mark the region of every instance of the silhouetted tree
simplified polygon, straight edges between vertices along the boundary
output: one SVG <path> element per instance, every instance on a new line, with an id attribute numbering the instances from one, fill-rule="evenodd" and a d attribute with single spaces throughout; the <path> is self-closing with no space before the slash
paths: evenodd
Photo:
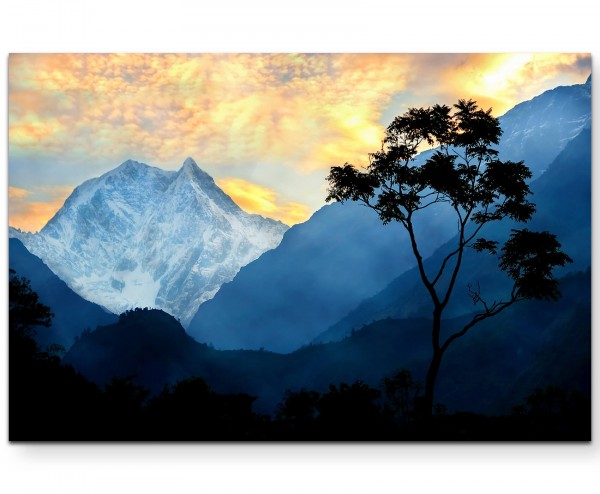
<path id="1" fill-rule="evenodd" d="M 281 434 L 285 439 L 298 440 L 317 439 L 316 432 L 318 414 L 318 406 L 321 396 L 318 392 L 301 389 L 300 391 L 294 392 L 287 390 L 282 401 L 276 411 L 276 422 L 281 429 Z"/>
<path id="2" fill-rule="evenodd" d="M 342 383 L 337 386 L 330 384 L 329 391 L 323 394 L 318 402 L 317 406 L 321 438 L 331 440 L 375 440 L 384 438 L 387 424 L 385 423 L 381 408 L 376 402 L 380 396 L 380 391 L 361 381 L 357 381 L 351 385 Z"/>
<path id="3" fill-rule="evenodd" d="M 234 394 L 228 395 L 216 393 L 201 377 L 192 377 L 180 381 L 171 387 L 166 387 L 160 395 L 151 400 L 147 408 L 145 425 L 148 439 L 171 440 L 231 440 L 254 439 L 258 419 L 251 409 L 255 398 L 245 394 Z"/>
<path id="4" fill-rule="evenodd" d="M 401 423 L 406 424 L 414 409 L 414 404 L 421 387 L 420 383 L 413 380 L 412 375 L 409 370 L 401 370 L 391 377 L 385 378 L 383 382 L 383 388 L 391 410 L 399 419 Z"/>
<path id="5" fill-rule="evenodd" d="M 38 327 L 49 327 L 52 320 L 52 314 L 49 308 L 39 302 L 38 296 L 31 288 L 29 282 L 11 270 L 9 278 L 9 439 L 23 441 L 100 439 L 94 433 L 95 414 L 100 405 L 100 392 L 97 387 L 75 372 L 71 367 L 62 365 L 59 355 L 60 347 L 51 346 L 48 351 L 40 349 L 33 338 Z"/>
<path id="6" fill-rule="evenodd" d="M 497 255 L 498 242 L 480 236 L 485 225 L 507 219 L 526 223 L 534 213 L 535 207 L 528 199 L 530 191 L 526 181 L 532 174 L 523 162 L 501 161 L 492 146 L 497 145 L 502 132 L 498 120 L 488 111 L 481 110 L 474 101 L 460 100 L 453 108 L 443 105 L 436 105 L 430 108 L 414 108 L 397 118 L 388 126 L 381 150 L 369 155 L 370 163 L 364 172 L 349 164 L 333 167 L 328 177 L 329 187 L 327 201 L 358 201 L 373 209 L 385 225 L 393 221 L 401 224 L 407 232 L 421 279 L 432 301 L 432 357 L 426 378 L 422 409 L 424 415 L 432 414 L 435 384 L 443 355 L 451 343 L 464 335 L 476 324 L 498 314 L 516 302 L 526 299 L 556 299 L 559 295 L 557 283 L 552 274 L 553 268 L 572 261 L 560 249 L 560 245 L 552 233 L 513 230 L 500 252 L 499 268 L 511 277 L 513 287 L 504 300 L 492 301 L 484 299 L 479 288 L 469 290 L 474 302 L 481 310 L 459 331 L 442 340 L 441 335 L 442 314 L 450 301 L 467 247 Z M 458 231 L 455 242 L 432 272 L 427 272 L 414 226 L 419 220 L 419 212 L 438 204 L 445 204 L 455 215 Z M 432 154 L 419 166 L 414 159 L 423 145 L 434 147 Z"/>
<path id="7" fill-rule="evenodd" d="M 25 352 L 32 356 L 41 351 L 33 339 L 39 327 L 49 327 L 52 322 L 53 315 L 50 308 L 39 302 L 38 294 L 32 290 L 29 281 L 17 275 L 15 271 L 10 268 L 9 275 L 9 337 L 11 341 L 11 356 L 16 360 L 21 352 Z"/>
<path id="8" fill-rule="evenodd" d="M 134 375 L 124 377 L 114 377 L 104 387 L 102 399 L 103 403 L 102 420 L 105 425 L 103 439 L 108 440 L 135 440 L 144 439 L 141 429 L 142 424 L 141 417 L 145 402 L 150 394 L 150 389 L 134 384 Z"/>
<path id="9" fill-rule="evenodd" d="M 514 416 L 521 420 L 526 426 L 523 437 L 535 440 L 543 439 L 548 440 L 591 440 L 591 401 L 589 397 L 576 390 L 568 392 L 559 387 L 550 385 L 543 388 L 537 388 L 526 397 L 524 404 L 519 404 L 513 408 Z"/>

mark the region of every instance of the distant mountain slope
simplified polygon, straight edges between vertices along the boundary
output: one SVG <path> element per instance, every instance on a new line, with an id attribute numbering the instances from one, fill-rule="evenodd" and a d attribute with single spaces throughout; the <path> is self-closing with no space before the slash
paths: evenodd
<path id="1" fill-rule="evenodd" d="M 488 413 L 511 413 L 513 404 L 521 402 L 535 389 L 553 385 L 568 391 L 578 391 L 591 398 L 592 335 L 591 270 L 573 273 L 560 279 L 561 299 L 549 302 L 533 301 L 519 303 L 497 317 L 487 321 L 459 340 L 450 348 L 440 371 L 438 400 L 455 410 L 461 403 L 473 403 L 473 410 Z"/>
<path id="2" fill-rule="evenodd" d="M 570 141 L 544 174 L 531 184 L 533 194 L 532 199 L 538 210 L 527 227 L 533 230 L 547 230 L 555 234 L 566 252 L 573 258 L 574 263 L 563 269 L 563 272 L 586 269 L 591 263 L 591 128 L 586 128 L 574 139 Z M 332 327 L 317 337 L 314 341 L 335 341 L 347 336 L 352 330 L 376 320 L 388 317 L 399 318 L 429 316 L 431 312 L 431 301 L 422 284 L 417 269 L 413 268 L 400 276 L 374 297 L 364 301 Z M 470 283 L 474 286 L 479 282 L 482 289 L 482 294 L 491 300 L 498 299 L 509 289 L 508 278 L 497 269 L 497 260 L 493 256 L 467 251 L 451 303 L 445 313 L 451 318 L 471 311 L 473 305 L 465 287 Z M 481 234 L 487 238 L 502 240 L 506 239 L 511 228 L 522 228 L 524 226 L 509 222 L 491 226 Z M 442 254 L 448 250 L 443 248 L 425 261 L 427 265 L 439 266 Z"/>
<path id="3" fill-rule="evenodd" d="M 413 265 L 412 258 L 402 255 L 403 246 L 407 245 L 408 236 L 396 225 L 383 225 L 373 220 L 373 212 L 358 204 L 333 204 L 318 211 L 306 223 L 294 226 L 287 232 L 278 248 L 266 253 L 257 260 L 242 269 L 233 282 L 224 285 L 214 299 L 201 306 L 188 329 L 191 335 L 199 341 L 209 342 L 222 349 L 258 349 L 262 347 L 270 350 L 284 352 L 291 351 L 306 343 L 366 297 L 370 296 L 396 276 Z M 453 225 L 432 216 L 430 222 L 422 225 L 426 229 L 432 247 L 424 249 L 431 253 L 434 246 L 451 237 L 455 230 Z M 419 233 L 426 234 L 422 228 Z"/>
<path id="4" fill-rule="evenodd" d="M 19 240 L 12 238 L 9 242 L 9 267 L 16 271 L 18 275 L 29 280 L 32 288 L 39 296 L 40 302 L 50 307 L 54 315 L 51 327 L 47 328 L 39 328 L 35 339 L 43 346 L 47 346 L 53 343 L 57 343 L 69 348 L 76 338 L 86 329 L 94 329 L 98 326 L 109 324 L 116 321 L 117 317 L 95 304 L 83 299 L 74 292 L 61 280 L 38 258 L 30 253 Z"/>
<path id="5" fill-rule="evenodd" d="M 242 269 L 232 282 L 224 285 L 214 298 L 200 307 L 188 329 L 191 335 L 200 341 L 210 342 L 219 348 L 263 348 L 275 351 L 289 352 L 310 341 L 345 316 L 363 300 L 384 289 L 386 285 L 416 264 L 404 230 L 397 224 L 381 225 L 376 213 L 358 204 L 346 203 L 326 205 L 304 224 L 295 226 L 287 232 L 281 245 Z M 525 160 L 537 178 L 591 119 L 591 84 L 585 84 L 556 88 L 513 108 L 500 118 L 504 133 L 498 148 L 502 159 Z M 442 208 L 434 211 L 422 211 L 423 217 L 415 224 L 425 258 L 456 234 L 455 219 Z M 375 319 L 371 317 L 359 319 L 336 336 L 342 338 L 351 328 Z M 403 313 L 402 317 L 431 314 L 429 310 L 424 314 L 417 305 L 411 313 Z M 417 286 L 411 295 L 419 296 L 421 287 Z M 428 153 L 421 153 L 416 161 L 424 160 Z M 382 317 L 392 314 L 394 318 L 399 313 L 387 311 Z M 405 300 L 409 306 L 412 298 Z M 582 263 L 579 268 L 588 267 Z"/>
<path id="6" fill-rule="evenodd" d="M 237 206 L 192 159 L 188 158 L 178 172 L 169 172 L 130 160 L 100 177 L 89 180 L 75 189 L 64 205 L 38 234 L 29 234 L 12 230 L 11 235 L 20 239 L 30 251 L 39 257 L 77 293 L 118 313 L 133 307 L 160 307 L 188 324 L 200 304 L 213 296 L 223 283 L 232 279 L 240 267 L 255 259 L 265 251 L 278 245 L 287 226 L 277 221 L 246 213 Z"/>
<path id="7" fill-rule="evenodd" d="M 330 383 L 351 383 L 359 379 L 377 388 L 384 378 L 402 369 L 410 370 L 414 378 L 423 382 L 431 351 L 429 332 L 431 321 L 425 318 L 399 320 L 385 319 L 369 325 L 337 343 L 309 345 L 290 354 L 278 354 L 265 351 L 219 351 L 191 339 L 171 316 L 156 310 L 138 310 L 122 316 L 117 323 L 83 335 L 65 356 L 64 362 L 72 365 L 85 376 L 101 384 L 108 382 L 112 376 L 134 376 L 137 382 L 159 392 L 164 385 L 191 376 L 202 376 L 218 393 L 247 393 L 258 397 L 255 410 L 272 414 L 286 390 L 313 389 L 325 393 Z M 563 298 L 557 302 L 524 302 L 479 326 L 451 347 L 443 362 L 438 383 L 436 401 L 445 404 L 449 411 L 468 411 L 484 413 L 510 413 L 512 406 L 520 402 L 536 387 L 558 385 L 568 391 L 577 390 L 590 396 L 591 389 L 591 272 L 577 273 L 560 280 Z M 445 328 L 459 328 L 469 316 L 444 321 Z"/>
<path id="8" fill-rule="evenodd" d="M 575 138 L 584 128 L 591 126 L 591 75 L 584 84 L 558 87 L 517 105 L 499 118 L 503 132 L 499 159 L 517 161 L 524 160 L 537 179 L 571 139 Z"/>

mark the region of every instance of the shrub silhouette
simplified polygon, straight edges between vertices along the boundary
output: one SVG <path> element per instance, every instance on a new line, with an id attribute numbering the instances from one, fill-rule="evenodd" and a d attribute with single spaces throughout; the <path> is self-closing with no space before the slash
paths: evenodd
<path id="1" fill-rule="evenodd" d="M 252 404 L 255 398 L 245 394 L 223 395 L 214 392 L 201 377 L 193 377 L 180 381 L 170 388 L 166 386 L 161 394 L 149 403 L 145 418 L 147 431 L 150 438 L 161 440 L 236 440 L 252 438 L 257 419 L 252 410 Z"/>
<path id="2" fill-rule="evenodd" d="M 385 378 L 383 382 L 383 387 L 390 411 L 398 420 L 402 425 L 406 425 L 414 413 L 414 408 L 416 399 L 421 388 L 421 384 L 413 380 L 412 375 L 408 370 L 403 369 L 391 377 Z"/>

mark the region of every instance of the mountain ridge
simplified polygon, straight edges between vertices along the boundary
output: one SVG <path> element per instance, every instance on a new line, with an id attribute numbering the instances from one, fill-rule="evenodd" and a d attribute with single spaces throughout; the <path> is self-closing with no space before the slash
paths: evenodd
<path id="1" fill-rule="evenodd" d="M 261 413 L 273 413 L 287 390 L 297 391 L 302 389 L 326 392 L 330 384 L 351 383 L 359 380 L 379 388 L 383 379 L 403 369 L 409 370 L 415 379 L 423 382 L 431 352 L 429 330 L 432 320 L 422 317 L 379 320 L 358 330 L 339 342 L 309 345 L 287 354 L 256 350 L 219 350 L 193 340 L 172 317 L 160 311 L 139 309 L 121 316 L 119 321 L 83 335 L 65 356 L 64 361 L 101 386 L 109 382 L 111 378 L 135 375 L 134 381 L 159 394 L 164 385 L 193 376 L 201 376 L 219 393 L 247 393 L 257 397 L 256 406 Z M 461 338 L 449 349 L 438 387 L 438 400 L 452 411 L 466 410 L 483 413 L 511 413 L 511 408 L 538 386 L 557 385 L 590 394 L 591 336 L 589 329 L 591 313 L 591 270 L 569 274 L 560 280 L 564 295 L 558 302 L 528 300 L 518 304 L 515 308 L 485 322 L 465 338 Z M 444 320 L 444 328 L 460 329 L 471 315 Z M 556 361 L 567 361 L 568 365 L 554 369 Z"/>

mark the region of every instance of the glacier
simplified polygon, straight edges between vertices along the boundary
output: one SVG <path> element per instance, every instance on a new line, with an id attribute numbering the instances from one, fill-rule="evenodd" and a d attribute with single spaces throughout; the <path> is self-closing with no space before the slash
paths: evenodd
<path id="1" fill-rule="evenodd" d="M 168 171 L 131 160 L 126 161 L 110 172 L 87 181 L 76 188 L 53 218 L 37 233 L 24 232 L 11 228 L 9 235 L 22 241 L 28 250 L 38 257 L 72 289 L 85 299 L 96 303 L 117 314 L 136 307 L 158 308 L 176 317 L 186 328 L 201 304 L 214 296 L 224 282 L 231 281 L 241 268 L 278 245 L 288 227 L 281 222 L 245 212 L 217 186 L 211 176 L 199 168 L 193 158 L 187 158 L 178 171 Z"/>

